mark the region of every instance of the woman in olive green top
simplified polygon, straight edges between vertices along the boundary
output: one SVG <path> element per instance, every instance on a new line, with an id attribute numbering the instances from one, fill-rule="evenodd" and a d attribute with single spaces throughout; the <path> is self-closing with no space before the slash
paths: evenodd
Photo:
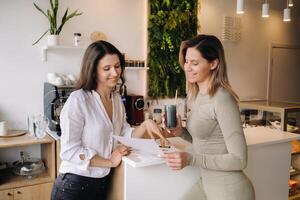
<path id="1" fill-rule="evenodd" d="M 165 159 L 168 166 L 174 170 L 179 170 L 188 165 L 200 167 L 201 173 L 201 178 L 182 199 L 195 200 L 254 200 L 255 196 L 252 184 L 246 175 L 242 171 L 247 165 L 247 148 L 243 131 L 241 124 L 239 110 L 237 105 L 238 97 L 232 89 L 229 83 L 227 75 L 225 58 L 222 44 L 215 36 L 207 35 L 198 35 L 197 37 L 183 42 L 180 49 L 179 60 L 185 72 L 188 83 L 188 100 L 191 111 L 187 121 L 187 128 L 182 130 L 179 116 L 177 127 L 170 131 L 175 135 L 190 139 L 194 147 L 186 152 L 178 152 L 165 154 Z"/>

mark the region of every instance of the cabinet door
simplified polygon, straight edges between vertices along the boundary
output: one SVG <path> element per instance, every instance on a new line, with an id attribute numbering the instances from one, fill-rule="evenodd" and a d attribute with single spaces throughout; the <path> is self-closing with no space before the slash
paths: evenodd
<path id="1" fill-rule="evenodd" d="M 42 184 L 31 186 L 18 188 L 14 189 L 14 200 L 50 200 L 51 191 L 52 189 L 53 183 L 44 183 L 46 184 Z"/>
<path id="2" fill-rule="evenodd" d="M 0 191 L 0 200 L 13 200 L 13 190 L 2 190 L 4 191 Z"/>

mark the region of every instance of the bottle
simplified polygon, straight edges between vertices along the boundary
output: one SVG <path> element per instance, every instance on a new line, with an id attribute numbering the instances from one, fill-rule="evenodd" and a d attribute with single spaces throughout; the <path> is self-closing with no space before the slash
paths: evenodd
<path id="1" fill-rule="evenodd" d="M 74 33 L 74 42 L 75 46 L 79 46 L 81 35 L 81 33 Z"/>
<path id="2" fill-rule="evenodd" d="M 162 121 L 162 109 L 158 108 L 154 108 L 156 109 L 153 109 L 153 120 L 158 124 L 160 124 Z"/>
<path id="3" fill-rule="evenodd" d="M 152 116 L 150 110 L 150 102 L 147 102 L 147 106 L 144 110 L 144 120 L 151 119 L 152 119 Z"/>

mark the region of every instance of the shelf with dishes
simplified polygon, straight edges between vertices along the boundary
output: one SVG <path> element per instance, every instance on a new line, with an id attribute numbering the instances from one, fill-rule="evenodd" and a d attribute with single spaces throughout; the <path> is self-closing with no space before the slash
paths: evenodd
<path id="1" fill-rule="evenodd" d="M 2 155 L 6 155 L 1 160 L 2 164 L 0 170 L 0 199 L 46 199 L 44 200 L 50 199 L 51 189 L 56 176 L 55 151 L 55 140 L 48 135 L 43 138 L 37 138 L 27 133 L 24 135 L 7 138 L 0 138 L 0 150 Z M 4 159 L 8 158 L 7 153 L 12 149 L 16 149 L 20 150 L 20 158 L 16 161 L 12 162 Z M 25 149 L 35 148 L 40 150 L 40 152 L 35 152 L 37 157 L 31 155 L 31 152 L 22 151 Z"/>

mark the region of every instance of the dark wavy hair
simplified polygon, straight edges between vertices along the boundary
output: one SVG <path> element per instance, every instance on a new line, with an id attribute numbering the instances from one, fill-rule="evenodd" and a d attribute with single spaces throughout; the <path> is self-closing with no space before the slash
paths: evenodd
<path id="1" fill-rule="evenodd" d="M 124 78 L 125 62 L 124 57 L 121 53 L 115 46 L 110 43 L 105 41 L 100 40 L 90 44 L 86 50 L 82 61 L 80 74 L 79 77 L 78 81 L 76 85 L 76 89 L 82 89 L 85 91 L 91 91 L 96 89 L 97 85 L 97 68 L 98 64 L 102 58 L 106 55 L 117 55 L 120 61 L 121 69 L 121 76 L 120 74 L 121 83 L 120 87 L 121 89 L 124 84 L 125 80 Z"/>

